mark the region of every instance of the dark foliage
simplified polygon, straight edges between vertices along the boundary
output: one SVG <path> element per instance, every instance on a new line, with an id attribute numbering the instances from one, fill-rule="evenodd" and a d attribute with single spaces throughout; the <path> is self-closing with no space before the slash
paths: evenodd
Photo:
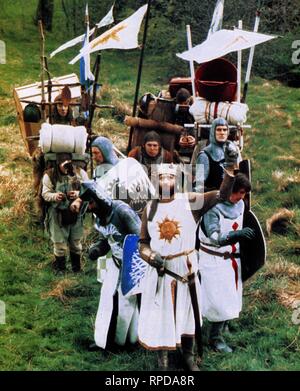
<path id="1" fill-rule="evenodd" d="M 52 31 L 52 23 L 54 8 L 54 0 L 39 0 L 36 12 L 35 23 L 37 25 L 39 20 L 42 20 L 44 28 L 48 31 Z"/>
<path id="2" fill-rule="evenodd" d="M 300 74 L 299 65 L 292 62 L 293 50 L 292 45 L 294 40 L 300 37 L 300 0 L 246 0 L 225 0 L 223 24 L 223 28 L 231 29 L 233 26 L 237 26 L 239 20 L 243 20 L 243 28 L 247 30 L 253 30 L 256 12 L 259 6 L 261 13 L 259 32 L 280 35 L 281 37 L 268 43 L 261 45 L 256 48 L 253 66 L 253 74 L 271 79 L 277 79 L 295 86 L 300 85 Z M 191 0 L 187 1 L 173 0 L 152 0 L 148 34 L 145 54 L 157 57 L 159 62 L 163 62 L 165 71 L 161 76 L 165 79 L 175 75 L 188 75 L 188 64 L 176 57 L 176 53 L 187 50 L 186 27 L 187 23 L 191 26 L 193 46 L 205 41 L 217 0 Z M 86 0 L 61 0 L 61 5 L 66 17 L 66 25 L 70 36 L 82 33 Z M 146 0 L 118 0 L 115 5 L 114 14 L 116 23 L 127 17 L 146 2 Z M 112 4 L 112 0 L 89 0 L 90 20 L 91 26 L 98 22 L 108 11 Z M 243 51 L 243 57 L 245 62 L 248 56 L 248 51 Z M 235 60 L 236 54 L 231 54 L 230 58 Z M 47 3 L 52 1 L 43 1 Z"/>

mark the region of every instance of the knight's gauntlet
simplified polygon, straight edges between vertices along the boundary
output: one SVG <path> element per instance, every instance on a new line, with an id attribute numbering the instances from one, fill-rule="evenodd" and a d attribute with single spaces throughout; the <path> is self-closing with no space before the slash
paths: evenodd
<path id="1" fill-rule="evenodd" d="M 148 262 L 151 266 L 157 268 L 155 269 L 160 269 L 164 267 L 164 262 L 162 258 L 159 253 L 153 252 L 151 252 Z"/>

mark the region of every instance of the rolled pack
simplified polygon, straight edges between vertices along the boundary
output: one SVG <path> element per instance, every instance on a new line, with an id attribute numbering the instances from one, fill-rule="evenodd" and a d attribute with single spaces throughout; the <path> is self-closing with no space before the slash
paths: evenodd
<path id="1" fill-rule="evenodd" d="M 190 114 L 192 114 L 196 122 L 203 124 L 212 123 L 215 118 L 220 117 L 225 118 L 230 125 L 244 124 L 247 119 L 248 106 L 246 104 L 235 102 L 212 102 L 208 101 L 203 98 L 196 98 L 195 102 L 192 105 L 189 110 Z"/>
<path id="2" fill-rule="evenodd" d="M 58 153 L 62 152 L 69 153 L 73 153 L 84 154 L 86 149 L 87 135 L 86 129 L 84 126 L 80 126 L 74 127 L 75 126 L 56 124 L 52 125 L 47 123 L 43 123 L 40 132 L 40 145 L 44 153 L 50 153 L 48 152 Z"/>

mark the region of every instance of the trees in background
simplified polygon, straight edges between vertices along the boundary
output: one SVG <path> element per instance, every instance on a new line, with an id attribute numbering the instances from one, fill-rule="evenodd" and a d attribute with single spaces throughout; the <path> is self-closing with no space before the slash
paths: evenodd
<path id="1" fill-rule="evenodd" d="M 258 75 L 269 78 L 275 78 L 295 84 L 300 83 L 300 67 L 292 62 L 292 41 L 300 38 L 300 11 L 299 0 L 225 0 L 223 27 L 230 29 L 238 24 L 238 20 L 243 20 L 243 28 L 253 30 L 256 10 L 260 5 L 261 17 L 259 32 L 282 35 L 283 37 L 257 47 L 256 49 L 253 67 L 253 72 Z M 167 74 L 162 76 L 188 75 L 188 64 L 176 57 L 175 53 L 187 50 L 186 28 L 187 24 L 191 25 L 193 46 L 201 43 L 206 37 L 211 22 L 216 0 L 190 0 L 186 1 L 178 0 L 152 0 L 146 52 L 154 56 L 167 65 Z M 111 7 L 113 0 L 57 0 L 56 6 L 61 5 L 60 9 L 63 13 L 65 28 L 61 28 L 69 39 L 84 32 L 84 15 L 86 1 L 89 5 L 90 23 L 91 27 L 100 20 Z M 116 0 L 114 14 L 116 23 L 133 13 L 137 8 L 145 4 L 147 0 Z M 41 16 L 47 30 L 51 31 L 54 5 L 54 0 L 39 0 L 36 15 Z M 244 59 L 248 58 L 245 51 Z M 235 54 L 230 57 L 235 59 Z"/>
<path id="2" fill-rule="evenodd" d="M 35 20 L 35 24 L 37 25 L 39 20 L 42 20 L 44 28 L 48 31 L 52 31 L 52 24 L 54 9 L 54 0 L 39 0 L 36 12 Z"/>
<path id="3" fill-rule="evenodd" d="M 280 35 L 281 37 L 268 43 L 257 46 L 255 54 L 253 68 L 254 74 L 267 78 L 281 80 L 295 86 L 300 86 L 300 66 L 292 63 L 292 44 L 294 40 L 300 40 L 300 7 L 299 0 L 264 0 L 260 1 L 254 0 L 225 0 L 223 24 L 223 28 L 231 28 L 238 25 L 238 20 L 242 20 L 244 29 L 253 31 L 256 9 L 260 7 L 261 17 L 259 32 Z M 186 63 L 176 57 L 175 53 L 187 50 L 186 31 L 186 24 L 191 24 L 193 45 L 197 45 L 205 40 L 207 35 L 216 2 L 216 0 L 191 0 L 187 1 L 173 0 L 166 1 L 162 0 L 153 0 L 149 30 L 148 49 L 154 54 L 159 56 L 169 64 L 168 76 L 187 73 L 188 68 Z M 248 52 L 244 51 L 244 59 L 247 59 Z"/>

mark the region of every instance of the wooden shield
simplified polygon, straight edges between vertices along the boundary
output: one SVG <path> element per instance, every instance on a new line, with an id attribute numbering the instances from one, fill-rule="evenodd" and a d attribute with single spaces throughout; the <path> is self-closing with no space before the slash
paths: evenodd
<path id="1" fill-rule="evenodd" d="M 240 244 L 241 261 L 242 275 L 242 281 L 246 281 L 248 279 L 253 275 L 265 264 L 266 256 L 266 245 L 264 235 L 261 226 L 254 213 L 250 210 L 245 210 L 243 221 L 243 228 L 248 227 L 252 228 L 255 232 L 255 237 L 250 240 L 241 241 Z"/>
<path id="2" fill-rule="evenodd" d="M 249 159 L 245 159 L 247 160 L 242 160 L 239 164 L 239 172 L 245 174 L 251 183 L 251 164 Z M 247 194 L 246 195 L 244 199 L 245 206 L 245 210 L 250 210 L 251 208 L 251 192 Z"/>

